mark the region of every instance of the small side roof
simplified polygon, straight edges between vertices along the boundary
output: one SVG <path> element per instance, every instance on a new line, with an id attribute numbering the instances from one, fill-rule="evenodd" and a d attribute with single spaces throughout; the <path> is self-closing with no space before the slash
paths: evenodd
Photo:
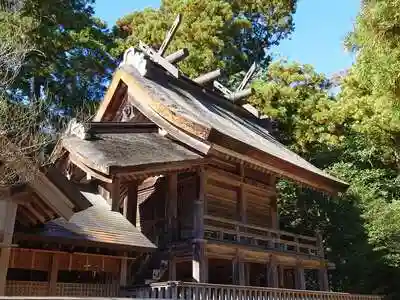
<path id="1" fill-rule="evenodd" d="M 108 133 L 98 134 L 93 138 L 88 140 L 82 139 L 76 136 L 64 136 L 61 141 L 62 146 L 74 156 L 82 160 L 91 168 L 108 175 L 114 167 L 120 170 L 124 168 L 163 164 L 184 161 L 191 161 L 200 160 L 202 156 L 155 132 L 146 132 L 128 133 Z"/>
<path id="2" fill-rule="evenodd" d="M 16 234 L 17 238 L 22 240 L 26 239 L 45 240 L 52 239 L 52 241 L 64 244 L 72 243 L 87 246 L 91 245 L 100 247 L 119 248 L 124 248 L 136 251 L 142 251 L 144 252 L 151 251 L 157 247 L 134 226 L 120 213 L 111 211 L 111 207 L 103 197 L 95 193 L 81 191 L 81 193 L 93 206 L 83 211 L 74 214 L 68 221 L 63 218 L 55 219 L 32 231 L 23 233 L 20 232 Z"/>

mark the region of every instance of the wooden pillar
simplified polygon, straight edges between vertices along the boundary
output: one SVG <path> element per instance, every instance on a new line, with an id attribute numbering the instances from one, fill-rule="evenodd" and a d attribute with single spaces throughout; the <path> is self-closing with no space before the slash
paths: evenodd
<path id="1" fill-rule="evenodd" d="M 121 287 L 125 287 L 127 284 L 128 266 L 128 259 L 126 258 L 122 258 L 120 262 L 120 280 L 119 284 Z M 128 254 L 124 253 L 124 257 L 125 256 Z"/>
<path id="2" fill-rule="evenodd" d="M 246 273 L 245 275 L 246 264 L 240 257 L 238 262 L 239 276 L 239 285 L 244 286 L 246 285 Z"/>
<path id="3" fill-rule="evenodd" d="M 278 268 L 276 260 L 276 257 L 272 256 L 271 255 L 268 265 L 268 278 L 268 286 L 274 288 L 278 288 L 279 286 L 279 279 Z"/>
<path id="4" fill-rule="evenodd" d="M 307 289 L 306 288 L 305 275 L 304 267 L 299 264 L 298 264 L 295 269 L 295 283 L 296 289 L 303 290 Z"/>
<path id="5" fill-rule="evenodd" d="M 319 285 L 321 291 L 329 291 L 329 282 L 328 278 L 327 267 L 325 263 L 321 263 L 321 267 L 318 271 Z M 325 259 L 324 246 L 321 232 L 317 230 L 316 233 L 316 242 L 318 249 L 318 255 L 321 259 Z"/>
<path id="6" fill-rule="evenodd" d="M 175 256 L 171 255 L 169 262 L 169 273 L 168 280 L 171 281 L 176 281 L 176 260 Z"/>
<path id="7" fill-rule="evenodd" d="M 168 229 L 169 235 L 170 240 L 174 240 L 177 238 L 178 228 L 178 219 L 177 221 L 178 215 L 177 207 L 178 195 L 178 173 L 173 173 L 168 175 L 167 182 L 168 182 L 167 203 L 167 208 Z"/>
<path id="8" fill-rule="evenodd" d="M 53 254 L 51 258 L 51 262 L 49 270 L 49 285 L 48 296 L 55 296 L 56 294 L 57 287 L 58 273 L 59 269 L 58 262 L 58 256 L 57 254 Z"/>
<path id="9" fill-rule="evenodd" d="M 325 267 L 323 267 L 318 270 L 318 276 L 319 286 L 321 291 L 329 291 L 329 284 L 327 268 Z"/>
<path id="10" fill-rule="evenodd" d="M 112 211 L 114 211 L 119 212 L 121 196 L 121 192 L 120 191 L 121 189 L 120 180 L 118 177 L 114 177 L 114 179 L 112 183 L 111 199 L 112 201 Z"/>
<path id="11" fill-rule="evenodd" d="M 285 288 L 285 284 L 284 271 L 284 267 L 281 265 L 279 265 L 278 268 L 278 275 L 279 281 L 278 285 L 280 285 L 277 287 L 281 288 Z"/>
<path id="12" fill-rule="evenodd" d="M 6 246 L 10 245 L 11 246 L 14 232 L 15 221 L 16 217 L 17 209 L 17 204 L 11 201 L 0 201 L 0 207 L 5 210 L 4 216 L 0 222 L 0 233 L 2 232 L 3 237 L 1 241 L 1 233 L 0 236 L 0 242 Z M 0 249 L 1 250 L 0 257 L 0 296 L 5 296 L 5 289 L 8 269 L 11 251 L 11 247 L 5 247 Z"/>
<path id="13" fill-rule="evenodd" d="M 129 183 L 127 187 L 127 195 L 124 200 L 124 208 L 123 213 L 126 219 L 136 226 L 137 215 L 138 197 L 138 185 L 137 181 L 132 181 L 134 182 Z"/>
<path id="14" fill-rule="evenodd" d="M 198 282 L 205 283 L 208 281 L 208 261 L 206 251 L 206 242 L 204 239 L 204 214 L 205 192 L 206 176 L 205 172 L 204 167 L 201 167 L 198 172 L 199 176 L 199 194 L 197 199 L 194 204 L 194 237 L 193 250 L 192 271 L 193 279 Z"/>
<path id="15" fill-rule="evenodd" d="M 241 184 L 239 188 L 238 199 L 238 221 L 244 224 L 247 224 L 247 202 L 245 188 L 243 184 L 242 184 Z M 244 166 L 243 161 L 240 165 L 240 174 L 242 183 L 243 183 L 245 178 Z"/>

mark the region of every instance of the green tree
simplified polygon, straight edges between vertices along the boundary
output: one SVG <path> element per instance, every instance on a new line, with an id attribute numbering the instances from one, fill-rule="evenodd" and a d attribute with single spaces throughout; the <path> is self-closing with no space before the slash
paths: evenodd
<path id="1" fill-rule="evenodd" d="M 13 86 L 16 95 L 21 98 L 30 97 L 38 98 L 44 95 L 51 100 L 51 104 L 58 108 L 69 108 L 78 106 L 87 101 L 100 100 L 106 87 L 107 80 L 114 68 L 114 61 L 107 52 L 112 45 L 112 39 L 104 23 L 93 16 L 94 12 L 92 6 L 94 0 L 65 1 L 61 0 L 26 0 L 21 10 L 21 15 L 30 19 L 36 26 L 25 31 L 25 36 L 34 46 L 36 51 L 31 52 L 27 58 Z M 0 27 L 8 27 L 3 22 Z"/>
<path id="2" fill-rule="evenodd" d="M 163 0 L 159 9 L 148 9 L 130 14 L 120 19 L 117 23 L 118 47 L 114 50 L 114 55 L 120 55 L 127 47 L 134 46 L 141 40 L 156 48 L 161 45 L 167 31 L 177 14 L 181 13 L 183 17 L 182 23 L 169 49 L 170 52 L 183 48 L 188 48 L 190 55 L 181 65 L 182 70 L 190 76 L 195 76 L 219 67 L 223 68 L 229 75 L 248 68 L 255 61 L 265 65 L 270 61 L 270 56 L 265 53 L 272 45 L 276 45 L 291 33 L 294 28 L 292 16 L 296 8 L 296 0 L 252 1 L 236 0 L 232 1 L 212 0 L 208 1 L 198 0 Z"/>
<path id="3" fill-rule="evenodd" d="M 344 119 L 342 116 L 349 102 L 347 90 L 336 96 L 332 93 L 333 82 L 323 75 L 315 72 L 311 66 L 284 62 L 277 62 L 270 65 L 261 78 L 253 84 L 256 92 L 250 100 L 259 110 L 273 119 L 275 123 L 273 134 L 282 142 L 318 166 L 350 183 L 349 191 L 336 197 L 330 197 L 285 181 L 279 183 L 280 196 L 279 200 L 281 227 L 301 233 L 312 232 L 316 229 L 322 230 L 325 240 L 325 246 L 328 257 L 337 266 L 332 278 L 332 285 L 337 290 L 364 293 L 378 293 L 400 295 L 397 286 L 390 278 L 399 274 L 399 247 L 400 219 L 398 205 L 399 193 L 397 169 L 384 158 L 376 140 L 371 141 L 369 133 L 358 130 L 355 119 Z M 360 112 L 359 119 L 369 118 L 368 113 L 364 118 Z M 381 274 L 379 278 L 373 277 L 377 273 Z M 351 73 L 344 80 L 350 80 Z"/>

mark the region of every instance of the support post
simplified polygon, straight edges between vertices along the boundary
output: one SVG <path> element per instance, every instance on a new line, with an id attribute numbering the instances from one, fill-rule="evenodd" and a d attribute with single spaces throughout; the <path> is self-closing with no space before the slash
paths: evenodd
<path id="1" fill-rule="evenodd" d="M 278 288 L 279 286 L 279 279 L 278 268 L 276 260 L 276 257 L 275 257 L 271 255 L 270 258 L 270 260 L 268 266 L 268 286 L 274 288 Z"/>
<path id="2" fill-rule="evenodd" d="M 327 268 L 326 264 L 322 261 L 320 269 L 318 270 L 319 286 L 321 291 L 329 291 L 329 282 L 328 277 Z M 326 258 L 325 257 L 323 241 L 321 232 L 318 229 L 316 232 L 316 237 L 317 241 L 316 242 L 318 249 L 318 256 L 322 259 Z"/>
<path id="3" fill-rule="evenodd" d="M 176 262 L 175 255 L 174 257 L 172 253 L 171 255 L 169 265 L 169 281 L 176 281 Z"/>
<path id="4" fill-rule="evenodd" d="M 318 270 L 319 276 L 319 286 L 321 291 L 329 291 L 329 283 L 327 269 L 325 267 Z"/>
<path id="5" fill-rule="evenodd" d="M 239 256 L 238 268 L 239 266 L 239 285 L 244 286 L 246 285 L 246 264 Z"/>
<path id="6" fill-rule="evenodd" d="M 127 195 L 124 200 L 124 208 L 123 213 L 126 219 L 132 223 L 134 225 L 136 225 L 137 214 L 138 198 L 138 185 L 137 181 L 133 181 L 128 185 L 127 190 Z"/>
<path id="7" fill-rule="evenodd" d="M 14 232 L 15 222 L 17 210 L 17 204 L 11 201 L 0 201 L 0 205 L 4 210 L 4 216 L 3 220 L 0 220 L 0 234 L 2 231 L 3 235 L 2 241 L 0 236 L 0 241 L 7 246 L 0 249 L 0 296 L 5 296 L 5 291 L 7 275 L 9 264 L 11 249 L 11 247 L 6 247 L 9 245 L 11 246 Z"/>
<path id="8" fill-rule="evenodd" d="M 120 262 L 120 287 L 125 287 L 127 284 L 127 280 L 128 266 L 128 262 L 127 258 L 122 258 Z M 124 253 L 124 257 L 125 256 L 128 254 Z"/>
<path id="9" fill-rule="evenodd" d="M 306 288 L 305 275 L 304 267 L 299 264 L 298 264 L 295 269 L 295 283 L 296 289 L 303 290 L 307 289 Z"/>
<path id="10" fill-rule="evenodd" d="M 111 199 L 112 201 L 112 211 L 119 212 L 121 196 L 120 193 L 120 181 L 118 177 L 115 177 L 112 183 Z"/>
<path id="11" fill-rule="evenodd" d="M 205 192 L 206 176 L 205 172 L 204 167 L 200 167 L 198 172 L 199 180 L 199 193 L 198 198 L 195 202 L 194 207 L 194 238 L 193 249 L 192 272 L 193 277 L 197 282 L 206 283 L 208 280 L 208 261 L 206 251 L 206 246 L 204 238 L 204 214 Z"/>
<path id="12" fill-rule="evenodd" d="M 167 179 L 168 183 L 167 202 L 168 211 L 167 215 L 168 223 L 169 241 L 174 240 L 177 238 L 178 222 L 177 218 L 178 214 L 177 208 L 178 194 L 178 174 L 176 173 L 171 173 L 173 174 L 169 174 Z"/>
<path id="13" fill-rule="evenodd" d="M 57 285 L 58 275 L 59 266 L 58 265 L 58 256 L 57 254 L 53 254 L 51 259 L 51 263 L 49 273 L 49 285 L 48 296 L 55 296 L 56 294 Z"/>

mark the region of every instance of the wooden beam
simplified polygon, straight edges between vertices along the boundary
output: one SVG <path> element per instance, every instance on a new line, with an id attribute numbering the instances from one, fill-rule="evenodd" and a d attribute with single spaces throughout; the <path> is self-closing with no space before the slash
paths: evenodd
<path id="1" fill-rule="evenodd" d="M 127 282 L 128 268 L 128 261 L 126 258 L 122 258 L 120 261 L 120 287 L 124 287 L 127 286 Z M 125 253 L 124 255 L 126 255 Z"/>
<path id="2" fill-rule="evenodd" d="M 172 64 L 175 64 L 181 61 L 186 58 L 189 54 L 189 52 L 187 48 L 183 48 L 185 49 L 181 49 L 165 57 L 166 60 Z"/>
<path id="3" fill-rule="evenodd" d="M 171 255 L 169 262 L 169 271 L 168 280 L 171 281 L 176 281 L 176 263 L 177 265 L 176 259 L 174 255 Z"/>
<path id="4" fill-rule="evenodd" d="M 201 85 L 203 85 L 218 78 L 221 74 L 221 70 L 220 69 L 216 69 L 218 70 L 215 70 L 205 74 L 203 74 L 193 80 L 195 82 Z"/>
<path id="5" fill-rule="evenodd" d="M 165 38 L 159 50 L 158 49 L 158 54 L 161 56 L 163 56 L 165 52 L 177 30 L 181 22 L 181 16 L 182 15 L 178 14 L 171 27 L 167 33 Z"/>
<path id="6" fill-rule="evenodd" d="M 321 291 L 329 291 L 329 284 L 327 268 L 325 267 L 323 267 L 318 270 L 318 277 L 319 287 Z"/>
<path id="7" fill-rule="evenodd" d="M 59 267 L 58 255 L 55 253 L 53 253 L 51 257 L 51 262 L 49 270 L 49 283 L 48 296 L 55 296 L 56 294 Z"/>
<path id="8" fill-rule="evenodd" d="M 112 182 L 111 199 L 112 203 L 111 208 L 112 206 L 112 211 L 119 212 L 120 205 L 121 195 L 120 191 L 121 189 L 120 179 L 118 177 L 114 177 L 113 184 Z"/>
<path id="9" fill-rule="evenodd" d="M 300 264 L 298 264 L 295 268 L 295 288 L 299 290 L 304 290 L 306 289 L 305 274 L 304 267 Z"/>
<path id="10" fill-rule="evenodd" d="M 106 176 L 99 173 L 92 169 L 88 166 L 82 161 L 77 157 L 75 155 L 73 151 L 71 152 L 70 153 L 70 161 L 84 172 L 97 179 L 103 182 L 108 183 L 112 183 L 112 178 L 110 178 Z"/>
<path id="11" fill-rule="evenodd" d="M 139 49 L 149 57 L 154 62 L 163 68 L 176 78 L 179 78 L 179 69 L 168 61 L 152 48 L 147 45 L 141 41 L 139 41 Z"/>
<path id="12" fill-rule="evenodd" d="M 124 208 L 123 213 L 126 219 L 136 226 L 137 213 L 138 199 L 138 184 L 137 180 L 132 182 L 128 183 L 127 190 L 127 194 L 125 198 Z"/>
<path id="13" fill-rule="evenodd" d="M 200 167 L 198 172 L 199 180 L 199 191 L 198 198 L 195 202 L 194 207 L 194 237 L 195 237 L 193 245 L 192 275 L 194 280 L 201 283 L 206 283 L 208 280 L 208 261 L 204 237 L 204 211 L 205 195 L 206 175 L 204 167 Z"/>
<path id="14" fill-rule="evenodd" d="M 1 201 L 0 199 L 0 204 L 4 214 L 0 220 L 0 230 L 3 234 L 3 238 L 1 242 L 5 244 L 11 246 L 13 238 L 16 216 L 18 204 L 10 201 Z M 6 248 L 1 248 L 0 251 L 0 296 L 5 296 L 5 291 L 7 275 L 9 265 L 11 249 L 10 246 Z"/>
<path id="15" fill-rule="evenodd" d="M 250 80 L 256 70 L 257 66 L 255 62 L 254 62 L 246 74 L 244 78 L 236 91 L 238 92 L 244 90 L 246 86 Z"/>
<path id="16" fill-rule="evenodd" d="M 177 225 L 178 217 L 178 210 L 177 206 L 178 196 L 178 174 L 176 173 L 172 173 L 168 175 L 167 179 L 168 185 L 167 198 L 168 204 L 167 202 L 168 212 L 168 226 L 169 230 L 170 240 L 174 240 L 177 236 L 178 224 Z"/>
<path id="17" fill-rule="evenodd" d="M 274 288 L 278 288 L 279 286 L 279 277 L 277 264 L 275 256 L 271 255 L 267 266 L 268 276 L 268 286 Z"/>
<path id="18" fill-rule="evenodd" d="M 253 92 L 253 90 L 249 88 L 249 89 L 242 90 L 240 91 L 230 93 L 232 94 L 225 95 L 227 99 L 232 101 L 232 102 L 236 103 L 245 98 L 249 97 Z"/>

